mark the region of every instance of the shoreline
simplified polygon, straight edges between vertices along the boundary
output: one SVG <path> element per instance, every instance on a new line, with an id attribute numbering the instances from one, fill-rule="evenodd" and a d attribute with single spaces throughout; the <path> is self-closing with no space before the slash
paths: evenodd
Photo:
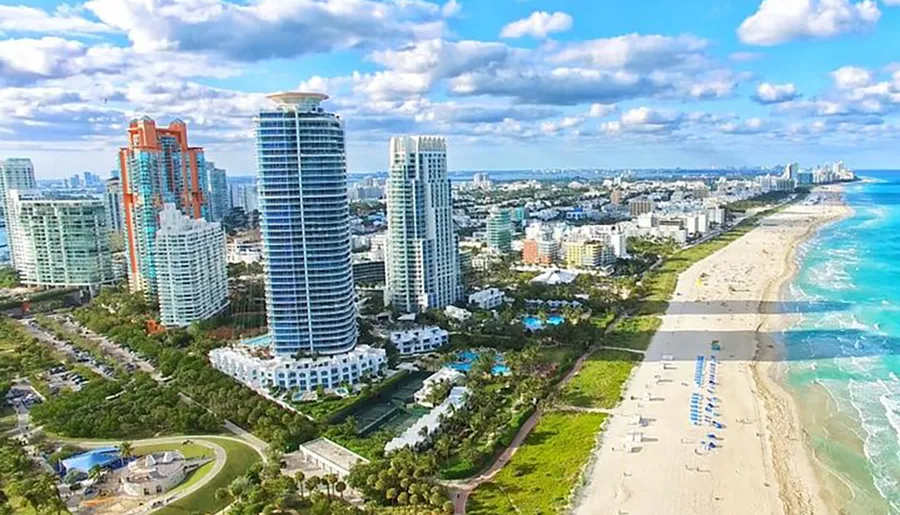
<path id="1" fill-rule="evenodd" d="M 571 512 L 580 515 L 603 513 L 652 513 L 665 505 L 670 513 L 714 514 L 727 513 L 828 513 L 817 476 L 804 445 L 799 417 L 789 393 L 768 376 L 775 362 L 758 363 L 760 359 L 774 359 L 775 348 L 762 331 L 772 327 L 770 318 L 788 318 L 775 314 L 779 288 L 796 273 L 796 247 L 825 225 L 849 215 L 849 207 L 826 202 L 827 195 L 819 195 L 819 202 L 800 202 L 761 220 L 756 228 L 681 272 L 667 310 L 641 364 L 634 371 L 621 401 L 594 449 L 581 487 L 575 490 Z M 713 417 L 724 425 L 721 431 L 688 423 L 688 407 L 698 392 L 707 399 L 706 387 L 694 387 L 695 357 L 719 355 L 715 393 Z M 701 444 L 712 430 L 717 449 L 705 450 Z M 814 193 L 836 191 L 825 187 Z M 720 350 L 710 346 L 721 341 Z"/>
<path id="2" fill-rule="evenodd" d="M 779 314 L 773 304 L 761 303 L 759 312 L 764 318 L 758 330 L 757 355 L 751 365 L 754 380 L 767 420 L 767 458 L 774 470 L 778 485 L 779 492 L 786 514 L 825 513 L 837 513 L 841 510 L 832 497 L 823 494 L 825 486 L 818 474 L 828 470 L 824 464 L 817 462 L 808 433 L 803 425 L 796 399 L 776 375 L 785 358 L 786 346 L 780 338 L 773 337 L 770 333 L 779 333 L 791 325 L 798 316 L 794 314 Z M 796 276 L 799 271 L 797 260 L 798 246 L 811 239 L 826 226 L 839 222 L 853 215 L 853 210 L 842 201 L 842 209 L 833 215 L 813 222 L 804 233 L 794 241 L 794 245 L 784 257 L 782 273 L 767 284 L 762 301 L 772 303 L 784 302 L 783 290 Z"/>

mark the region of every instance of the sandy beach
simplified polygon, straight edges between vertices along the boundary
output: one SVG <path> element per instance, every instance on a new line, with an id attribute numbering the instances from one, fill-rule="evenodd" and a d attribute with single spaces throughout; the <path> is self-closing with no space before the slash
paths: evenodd
<path id="1" fill-rule="evenodd" d="M 793 275 L 795 246 L 823 224 L 847 215 L 850 209 L 832 200 L 797 204 L 763 220 L 760 226 L 725 248 L 688 269 L 679 278 L 677 288 L 644 360 L 631 377 L 624 399 L 609 422 L 586 473 L 586 484 L 575 493 L 574 514 L 819 514 L 835 511 L 823 499 L 792 399 L 771 376 L 772 362 L 778 359 L 779 349 L 767 334 L 788 326 L 791 314 L 777 302 L 781 285 Z M 698 407 L 698 425 L 691 420 L 692 398 Z"/>

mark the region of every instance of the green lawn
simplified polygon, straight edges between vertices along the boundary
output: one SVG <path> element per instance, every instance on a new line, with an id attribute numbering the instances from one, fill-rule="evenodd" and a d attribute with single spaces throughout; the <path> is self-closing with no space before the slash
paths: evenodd
<path id="1" fill-rule="evenodd" d="M 640 350 L 646 350 L 649 346 L 653 336 L 661 323 L 661 319 L 655 316 L 636 316 L 622 319 L 613 330 L 608 333 L 603 343 L 605 346 L 626 348 Z"/>
<path id="2" fill-rule="evenodd" d="M 357 399 L 358 395 L 354 395 L 343 398 L 337 397 L 327 397 L 314 402 L 292 403 L 296 408 L 304 414 L 318 421 L 326 420 L 330 416 L 340 410 L 350 405 Z"/>
<path id="3" fill-rule="evenodd" d="M 16 428 L 17 419 L 15 411 L 10 407 L 4 404 L 0 408 L 0 433 Z"/>
<path id="4" fill-rule="evenodd" d="M 614 407 L 620 399 L 623 386 L 636 363 L 642 357 L 638 354 L 624 351 L 601 349 L 591 355 L 589 359 L 585 361 L 582 368 L 563 388 L 561 401 L 572 406 L 610 409 Z"/>
<path id="5" fill-rule="evenodd" d="M 481 486 L 474 492 L 468 502 L 467 513 L 474 515 L 495 515 L 512 514 L 545 515 L 559 513 L 567 504 L 568 497 L 578 481 L 582 469 L 595 445 L 597 435 L 606 415 L 594 413 L 550 412 L 542 415 L 541 420 L 507 465 L 495 476 L 494 480 Z"/>
<path id="6" fill-rule="evenodd" d="M 186 445 L 178 444 L 159 444 L 153 445 L 138 446 L 134 447 L 134 454 L 140 456 L 144 456 L 148 454 L 177 450 L 184 456 L 188 458 L 208 457 L 212 458 L 215 454 L 213 450 L 197 444 L 190 444 Z"/>
<path id="7" fill-rule="evenodd" d="M 215 498 L 216 490 L 227 486 L 236 478 L 241 475 L 252 465 L 261 460 L 260 456 L 248 445 L 225 439 L 204 438 L 221 446 L 226 451 L 227 459 L 224 468 L 209 483 L 199 490 L 184 498 L 155 512 L 154 515 L 182 515 L 196 512 L 203 513 L 216 513 L 232 502 L 230 498 L 219 500 Z"/>

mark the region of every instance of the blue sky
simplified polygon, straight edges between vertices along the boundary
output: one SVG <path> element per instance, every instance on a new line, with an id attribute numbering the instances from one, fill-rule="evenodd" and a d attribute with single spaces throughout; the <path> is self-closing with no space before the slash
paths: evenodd
<path id="1" fill-rule="evenodd" d="M 750 0 L 617 2 L 588 0 L 98 0 L 74 3 L 40 0 L 0 5 L 0 157 L 32 157 L 40 178 L 61 177 L 88 169 L 104 174 L 113 167 L 129 119 L 146 114 L 165 124 L 176 117 L 187 121 L 192 144 L 206 146 L 207 157 L 234 174 L 253 174 L 252 114 L 266 104 L 267 91 L 305 89 L 329 93 L 327 107 L 346 120 L 350 171 L 385 169 L 389 136 L 407 133 L 440 134 L 448 137 L 450 168 L 472 170 L 587 167 L 629 168 L 764 165 L 796 160 L 807 166 L 838 158 L 857 168 L 900 167 L 900 0 Z"/>

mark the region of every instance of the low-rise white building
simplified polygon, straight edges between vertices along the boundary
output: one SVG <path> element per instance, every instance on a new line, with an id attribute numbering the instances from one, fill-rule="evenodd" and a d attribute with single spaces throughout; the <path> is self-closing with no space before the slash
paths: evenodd
<path id="1" fill-rule="evenodd" d="M 176 451 L 167 451 L 147 455 L 139 458 L 128 465 L 121 479 L 123 489 L 127 495 L 141 497 L 157 495 L 172 489 L 183 481 L 188 473 L 206 463 L 209 459 L 194 459 L 188 460 L 180 453 Z"/>
<path id="2" fill-rule="evenodd" d="M 472 317 L 472 313 L 467 310 L 451 305 L 445 307 L 444 312 L 446 316 L 459 322 L 466 322 Z"/>
<path id="3" fill-rule="evenodd" d="M 401 355 L 406 355 L 422 353 L 434 351 L 449 342 L 449 332 L 437 326 L 428 326 L 390 332 L 390 341 L 397 349 Z"/>
<path id="4" fill-rule="evenodd" d="M 468 388 L 460 386 L 452 388 L 447 399 L 420 418 L 403 433 L 389 442 L 385 447 L 386 453 L 408 447 L 415 450 L 422 444 L 428 441 L 438 432 L 443 418 L 451 415 L 453 411 L 462 407 L 465 403 L 468 393 Z"/>
<path id="5" fill-rule="evenodd" d="M 426 407 L 433 407 L 432 403 L 428 401 L 428 398 L 434 388 L 441 384 L 448 384 L 455 385 L 462 381 L 466 375 L 461 372 L 449 367 L 441 367 L 438 371 L 427 378 L 423 381 L 423 385 L 414 395 L 415 402 Z"/>
<path id="6" fill-rule="evenodd" d="M 359 463 L 369 463 L 369 460 L 326 438 L 321 437 L 300 445 L 297 452 L 305 461 L 328 473 L 333 473 L 342 479 L 349 475 L 351 468 Z"/>
<path id="7" fill-rule="evenodd" d="M 497 288 L 488 288 L 469 295 L 468 302 L 470 305 L 474 305 L 483 310 L 493 309 L 498 307 L 504 302 L 504 292 Z"/>
<path id="8" fill-rule="evenodd" d="M 227 247 L 227 263 L 232 264 L 243 263 L 248 264 L 262 261 L 262 245 L 261 241 L 242 241 L 234 239 L 228 242 Z"/>
<path id="9" fill-rule="evenodd" d="M 285 388 L 296 388 L 302 391 L 313 391 L 320 385 L 326 388 L 336 388 L 346 383 L 351 384 L 359 383 L 363 376 L 377 374 L 387 363 L 385 350 L 364 345 L 359 345 L 349 352 L 331 356 L 307 357 L 299 358 L 281 355 L 272 356 L 267 348 L 252 347 L 242 344 L 210 350 L 209 357 L 212 366 L 254 389 L 263 390 L 273 386 Z"/>

